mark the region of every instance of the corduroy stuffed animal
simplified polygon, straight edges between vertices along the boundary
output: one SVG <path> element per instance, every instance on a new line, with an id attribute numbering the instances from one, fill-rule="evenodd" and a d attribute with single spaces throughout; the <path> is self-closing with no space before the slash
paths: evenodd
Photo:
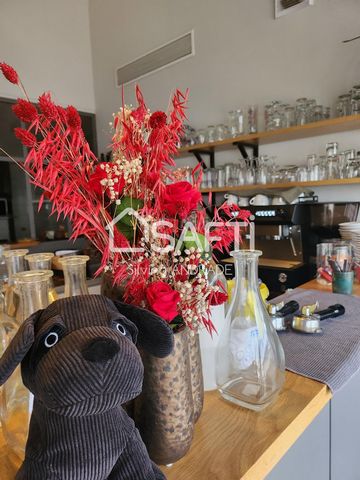
<path id="1" fill-rule="evenodd" d="M 173 335 L 169 326 L 159 317 L 146 310 L 122 303 L 114 302 L 100 295 L 87 295 L 58 300 L 45 309 L 32 314 L 21 326 L 0 361 L 0 385 L 6 381 L 20 362 L 24 384 L 33 393 L 35 397 L 24 461 L 15 480 L 152 480 L 165 479 L 164 475 L 150 459 L 134 423 L 120 406 L 141 393 L 143 377 L 143 365 L 135 343 L 157 357 L 166 357 L 173 349 Z"/>

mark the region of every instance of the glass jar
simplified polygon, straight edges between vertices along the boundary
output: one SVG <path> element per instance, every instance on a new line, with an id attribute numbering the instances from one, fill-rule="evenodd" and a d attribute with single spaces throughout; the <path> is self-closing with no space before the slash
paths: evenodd
<path id="1" fill-rule="evenodd" d="M 258 259 L 262 252 L 255 250 L 240 250 L 231 252 L 235 262 L 236 283 L 231 302 L 226 318 L 226 322 L 217 349 L 217 370 L 216 375 L 218 388 L 224 399 L 253 410 L 262 410 L 275 400 L 284 382 L 285 362 L 283 348 L 260 295 L 258 279 Z"/>
<path id="2" fill-rule="evenodd" d="M 326 154 L 328 157 L 337 155 L 338 153 L 338 146 L 339 146 L 338 142 L 331 142 L 326 144 Z"/>
<path id="3" fill-rule="evenodd" d="M 355 96 L 357 97 L 353 97 L 351 101 L 351 114 L 355 115 L 360 114 L 360 96 Z"/>
<path id="4" fill-rule="evenodd" d="M 89 259 L 89 257 L 85 255 L 74 255 L 61 258 L 60 262 L 63 268 L 65 284 L 64 293 L 64 297 L 69 297 L 81 295 L 85 295 L 89 294 L 88 288 L 86 280 L 86 264 Z"/>
<path id="5" fill-rule="evenodd" d="M 29 254 L 25 256 L 26 261 L 27 260 L 30 270 L 52 270 L 52 259 L 55 255 L 51 252 L 44 252 L 40 253 Z M 49 281 L 49 303 L 51 303 L 56 300 L 57 300 L 58 296 L 54 286 L 52 277 Z"/>
<path id="6" fill-rule="evenodd" d="M 215 141 L 215 126 L 211 125 L 210 124 L 207 128 L 207 142 L 211 143 Z"/>
<path id="7" fill-rule="evenodd" d="M 21 369 L 19 365 L 14 372 L 4 385 L 2 390 L 1 405 L 1 418 L 2 430 L 6 441 L 10 448 L 14 450 L 20 457 L 23 457 L 28 433 L 29 422 L 32 409 L 32 396 L 23 384 L 21 376 Z M 19 325 L 32 314 L 37 311 L 47 307 L 49 295 L 49 281 L 53 274 L 53 271 L 39 270 L 18 272 L 12 276 L 15 283 L 19 298 L 19 307 L 17 313 L 17 323 Z M 14 327 L 12 332 L 9 332 L 9 342 L 18 329 Z"/>
<path id="8" fill-rule="evenodd" d="M 216 126 L 215 133 L 215 140 L 217 141 L 221 141 L 228 137 L 228 128 L 224 124 L 220 124 Z"/>
<path id="9" fill-rule="evenodd" d="M 313 109 L 313 119 L 311 119 L 315 122 L 323 120 L 323 106 L 321 105 L 315 105 Z"/>
<path id="10" fill-rule="evenodd" d="M 351 95 L 349 94 L 343 94 L 338 97 L 336 104 L 336 108 L 337 116 L 339 117 L 346 116 L 351 114 Z"/>
<path id="11" fill-rule="evenodd" d="M 230 134 L 230 136 L 234 138 L 244 133 L 244 123 L 243 112 L 240 108 L 236 110 L 230 111 L 228 113 L 228 119 Z"/>
<path id="12" fill-rule="evenodd" d="M 16 250 L 7 250 L 3 252 L 7 269 L 8 275 L 8 280 L 5 286 L 5 310 L 6 314 L 10 317 L 15 318 L 19 303 L 19 298 L 15 289 L 15 285 L 13 277 L 16 273 L 21 272 L 25 270 L 25 257 L 28 253 L 28 249 L 20 249 Z"/>
<path id="13" fill-rule="evenodd" d="M 197 143 L 200 144 L 204 144 L 206 142 L 207 138 L 207 134 L 206 130 L 198 130 L 196 133 Z"/>

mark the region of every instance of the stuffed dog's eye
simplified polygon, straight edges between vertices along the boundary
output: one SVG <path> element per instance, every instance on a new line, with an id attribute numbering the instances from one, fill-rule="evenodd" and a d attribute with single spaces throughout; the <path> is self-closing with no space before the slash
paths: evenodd
<path id="1" fill-rule="evenodd" d="M 127 332 L 123 325 L 120 323 L 116 323 L 115 329 L 116 327 L 116 329 L 121 335 L 126 336 L 127 334 Z"/>
<path id="2" fill-rule="evenodd" d="M 59 340 L 59 336 L 57 332 L 52 331 L 45 337 L 44 342 L 45 347 L 50 348 L 51 348 L 57 344 Z"/>

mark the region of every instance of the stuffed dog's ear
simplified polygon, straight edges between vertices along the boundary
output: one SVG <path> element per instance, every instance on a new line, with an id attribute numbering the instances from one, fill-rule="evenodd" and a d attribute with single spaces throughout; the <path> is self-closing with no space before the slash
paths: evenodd
<path id="1" fill-rule="evenodd" d="M 173 351 L 174 339 L 172 330 L 166 322 L 157 315 L 145 309 L 121 302 L 113 301 L 118 311 L 134 323 L 138 329 L 138 344 L 148 352 L 153 355 L 160 358 L 166 357 L 168 355 Z"/>
<path id="2" fill-rule="evenodd" d="M 43 310 L 39 310 L 26 319 L 19 328 L 16 334 L 0 359 L 0 386 L 4 384 L 24 358 L 33 344 L 34 340 L 34 324 L 38 317 L 39 317 Z"/>

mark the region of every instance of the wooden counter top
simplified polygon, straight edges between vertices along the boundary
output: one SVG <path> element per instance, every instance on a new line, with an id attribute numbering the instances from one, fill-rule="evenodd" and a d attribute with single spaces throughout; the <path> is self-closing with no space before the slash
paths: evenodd
<path id="1" fill-rule="evenodd" d="M 169 480 L 261 480 L 267 475 L 331 399 L 331 394 L 328 388 L 323 384 L 287 371 L 285 383 L 276 402 L 262 412 L 256 413 L 224 401 L 216 391 L 206 392 L 204 409 L 195 429 L 194 441 L 187 455 L 171 467 L 162 467 Z M 0 480 L 13 480 L 20 463 L 19 459 L 6 448 L 0 434 Z M 331 287 L 325 287 L 312 280 L 303 286 L 303 288 L 331 291 Z M 356 284 L 353 294 L 360 295 L 360 285 Z"/>

